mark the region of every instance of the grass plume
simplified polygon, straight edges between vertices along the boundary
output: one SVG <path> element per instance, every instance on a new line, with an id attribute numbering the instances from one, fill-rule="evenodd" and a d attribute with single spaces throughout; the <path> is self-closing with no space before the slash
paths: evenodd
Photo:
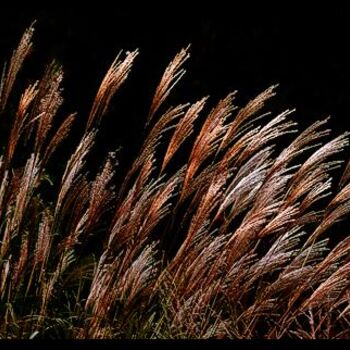
<path id="1" fill-rule="evenodd" d="M 130 75 L 138 50 L 118 55 L 104 77 L 70 156 L 65 161 L 63 172 L 54 178 L 49 197 L 45 195 L 45 185 L 49 178 L 48 165 L 57 156 L 56 149 L 68 139 L 74 121 L 78 118 L 82 122 L 84 117 L 71 112 L 57 128 L 55 118 L 63 103 L 63 68 L 54 62 L 48 65 L 42 78 L 27 87 L 17 102 L 11 93 L 17 76 L 32 48 L 33 25 L 25 33 L 3 72 L 0 88 L 0 118 L 8 118 L 9 132 L 3 143 L 0 167 L 0 338 L 270 338 L 349 338 L 350 306 L 350 237 L 341 237 L 334 243 L 336 223 L 350 216 L 350 162 L 345 166 L 338 187 L 333 182 L 335 171 L 342 168 L 343 151 L 349 145 L 348 132 L 329 140 L 332 131 L 327 128 L 328 118 L 316 122 L 300 133 L 293 119 L 294 109 L 273 114 L 265 109 L 276 94 L 276 85 L 269 88 L 239 109 L 235 91 L 214 104 L 209 97 L 162 110 L 171 91 L 185 73 L 184 65 L 189 57 L 189 48 L 182 49 L 166 69 L 154 94 L 147 118 L 147 134 L 138 154 L 120 184 L 115 177 L 119 158 L 114 151 L 102 156 L 101 168 L 95 175 L 89 156 L 98 139 L 99 128 L 114 96 Z M 184 142 L 191 145 L 187 150 L 182 146 Z M 14 110 L 9 103 L 18 105 Z"/>

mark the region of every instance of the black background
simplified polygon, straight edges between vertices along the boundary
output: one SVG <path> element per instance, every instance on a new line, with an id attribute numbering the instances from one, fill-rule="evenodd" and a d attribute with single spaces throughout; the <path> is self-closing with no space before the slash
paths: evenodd
<path id="1" fill-rule="evenodd" d="M 144 136 L 144 125 L 153 93 L 165 67 L 179 50 L 191 43 L 191 59 L 186 65 L 188 72 L 184 80 L 174 91 L 167 105 L 183 102 L 194 101 L 205 95 L 212 95 L 211 104 L 232 90 L 239 90 L 238 103 L 242 105 L 271 84 L 279 83 L 278 95 L 269 106 L 274 111 L 279 112 L 286 108 L 296 107 L 297 111 L 293 117 L 303 128 L 318 119 L 332 114 L 331 126 L 334 136 L 349 128 L 350 86 L 350 22 L 346 5 L 341 5 L 291 8 L 284 4 L 277 7 L 269 7 L 248 3 L 243 7 L 234 3 L 224 6 L 219 3 L 212 3 L 210 8 L 199 3 L 194 7 L 173 2 L 158 2 L 141 7 L 136 3 L 126 7 L 117 2 L 110 1 L 106 3 L 100 2 L 90 5 L 79 2 L 76 7 L 62 5 L 58 2 L 51 9 L 17 4 L 2 6 L 0 16 L 0 58 L 4 61 L 10 54 L 24 30 L 33 20 L 37 20 L 34 51 L 20 76 L 18 85 L 22 86 L 40 76 L 45 66 L 54 57 L 64 66 L 66 107 L 60 112 L 78 111 L 78 127 L 85 125 L 92 99 L 105 72 L 120 49 L 129 50 L 139 48 L 140 54 L 137 58 L 131 76 L 113 101 L 112 107 L 103 123 L 101 143 L 101 150 L 111 150 L 122 144 L 123 150 L 120 156 L 126 163 L 137 152 Z"/>

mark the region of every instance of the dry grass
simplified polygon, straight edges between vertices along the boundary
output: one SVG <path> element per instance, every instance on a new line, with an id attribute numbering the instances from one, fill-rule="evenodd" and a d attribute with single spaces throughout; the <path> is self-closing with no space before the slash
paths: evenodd
<path id="1" fill-rule="evenodd" d="M 87 156 L 93 147 L 98 127 L 114 96 L 128 76 L 138 52 L 120 54 L 112 64 L 101 84 L 75 150 L 67 161 L 62 177 L 52 185 L 51 202 L 45 196 L 43 188 L 48 179 L 47 164 L 55 159 L 55 150 L 68 136 L 76 115 L 71 113 L 57 128 L 55 119 L 62 102 L 62 69 L 55 63 L 49 64 L 42 79 L 26 88 L 17 103 L 17 110 L 12 113 L 7 103 L 16 103 L 11 94 L 17 75 L 32 46 L 33 27 L 29 27 L 3 72 L 0 91 L 0 110 L 11 125 L 0 160 L 0 338 L 52 337 L 83 338 L 344 338 L 350 337 L 350 238 L 346 237 L 336 245 L 329 242 L 335 223 L 350 215 L 349 163 L 345 168 L 338 191 L 334 193 L 332 175 L 341 165 L 340 154 L 348 144 L 348 132 L 329 141 L 330 130 L 326 129 L 327 120 L 318 121 L 299 134 L 288 110 L 271 117 L 264 104 L 275 95 L 275 86 L 264 91 L 241 109 L 235 105 L 235 92 L 208 108 L 213 102 L 207 97 L 162 111 L 171 90 L 184 74 L 183 66 L 189 55 L 188 48 L 181 51 L 168 66 L 155 92 L 148 116 L 149 133 L 122 184 L 116 183 L 115 172 L 117 162 L 115 153 L 108 154 L 96 177 L 87 174 Z M 195 127 L 200 127 L 189 154 L 182 153 L 183 164 L 173 161 L 174 155 L 183 151 L 182 144 L 191 142 Z M 295 137 L 283 150 L 275 146 L 282 139 L 285 145 L 291 137 Z M 199 115 L 207 115 L 201 128 Z"/>

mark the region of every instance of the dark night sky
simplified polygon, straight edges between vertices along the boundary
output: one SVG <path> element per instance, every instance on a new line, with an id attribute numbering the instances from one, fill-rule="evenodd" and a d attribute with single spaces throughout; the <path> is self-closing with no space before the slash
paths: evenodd
<path id="1" fill-rule="evenodd" d="M 0 16 L 0 56 L 3 61 L 9 54 L 25 28 L 36 18 L 35 49 L 22 77 L 24 81 L 38 77 L 46 64 L 54 57 L 63 65 L 66 73 L 64 86 L 68 110 L 77 110 L 83 123 L 99 83 L 109 65 L 120 49 L 129 50 L 139 48 L 140 52 L 130 79 L 115 99 L 112 108 L 105 121 L 104 142 L 113 148 L 121 144 L 135 153 L 142 139 L 143 127 L 153 91 L 167 63 L 181 48 L 191 43 L 191 61 L 187 64 L 188 72 L 185 79 L 177 88 L 169 103 L 193 101 L 209 93 L 213 97 L 212 103 L 232 90 L 239 90 L 238 101 L 242 104 L 272 84 L 279 83 L 279 95 L 270 107 L 278 112 L 285 108 L 297 107 L 295 119 L 305 126 L 330 114 L 334 117 L 331 124 L 335 135 L 349 127 L 350 95 L 350 23 L 345 7 L 302 9 L 290 9 L 285 5 L 273 11 L 248 5 L 244 8 L 217 8 L 193 11 L 171 2 L 156 12 L 150 6 L 147 12 L 137 6 L 127 8 L 113 7 L 112 0 L 108 6 L 84 6 L 73 8 L 59 6 L 49 9 L 2 8 Z M 170 16 L 170 4 L 175 8 Z"/>

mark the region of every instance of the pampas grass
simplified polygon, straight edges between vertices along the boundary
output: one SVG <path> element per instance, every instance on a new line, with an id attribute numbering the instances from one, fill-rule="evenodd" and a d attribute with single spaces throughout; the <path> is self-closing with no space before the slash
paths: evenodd
<path id="1" fill-rule="evenodd" d="M 11 93 L 17 77 L 31 50 L 34 29 L 32 25 L 24 34 L 9 63 L 4 66 L 0 88 L 0 110 L 11 126 L 3 145 L 0 167 L 0 338 L 254 338 L 348 338 L 350 317 L 350 245 L 349 236 L 330 246 L 329 237 L 336 234 L 334 224 L 350 214 L 349 164 L 345 167 L 338 190 L 334 192 L 333 173 L 342 166 L 343 151 L 349 144 L 347 132 L 330 141 L 327 120 L 318 121 L 304 131 L 296 131 L 297 123 L 292 120 L 293 110 L 287 110 L 274 116 L 265 108 L 276 93 L 276 85 L 268 88 L 240 109 L 236 104 L 234 91 L 216 103 L 207 97 L 173 107 L 166 107 L 168 95 L 184 74 L 184 66 L 189 57 L 189 47 L 180 51 L 166 69 L 155 92 L 147 118 L 148 135 L 121 184 L 116 181 L 117 156 L 114 152 L 102 156 L 101 169 L 95 177 L 87 174 L 91 165 L 86 158 L 94 147 L 99 126 L 105 113 L 132 70 L 138 51 L 119 54 L 103 79 L 71 156 L 67 159 L 62 177 L 53 181 L 51 202 L 43 194 L 43 184 L 48 181 L 47 164 L 55 159 L 56 149 L 68 137 L 76 116 L 73 112 L 57 127 L 55 119 L 63 101 L 62 93 L 63 69 L 53 61 L 47 68 L 43 77 L 26 88 L 17 102 Z M 181 146 L 192 142 L 190 152 L 184 153 Z M 181 152 L 183 161 L 173 161 L 174 155 Z M 8 108 L 9 101 L 18 105 L 17 109 Z M 280 142 L 288 146 L 281 150 L 275 145 Z"/>

